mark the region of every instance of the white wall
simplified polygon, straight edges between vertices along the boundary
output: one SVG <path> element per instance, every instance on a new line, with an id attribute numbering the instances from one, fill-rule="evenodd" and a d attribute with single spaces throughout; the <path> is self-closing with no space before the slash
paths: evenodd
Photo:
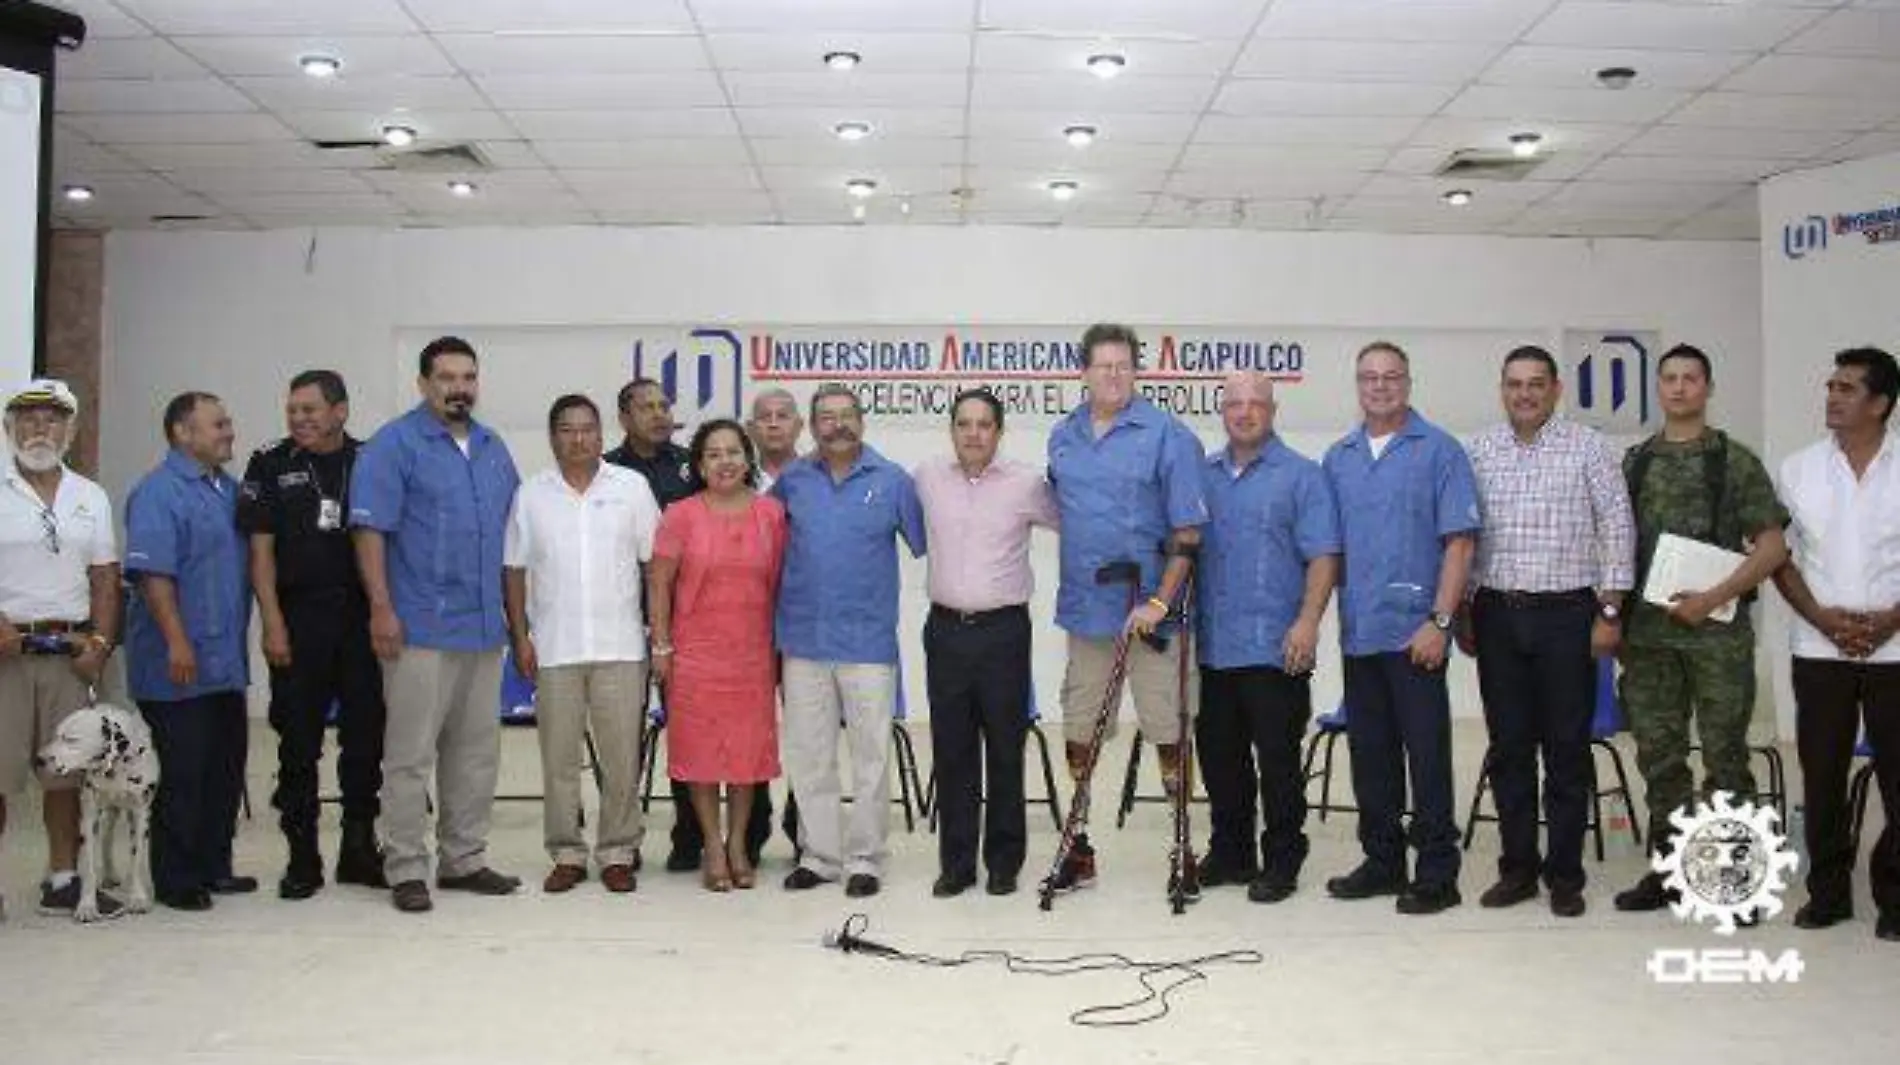
<path id="1" fill-rule="evenodd" d="M 1753 245 L 1735 243 L 1557 240 L 1332 234 L 883 227 L 836 229 L 598 229 L 204 234 L 112 233 L 108 246 L 102 475 L 116 492 L 159 454 L 156 412 L 180 388 L 210 388 L 231 402 L 244 450 L 281 432 L 281 387 L 291 372 L 318 365 L 344 372 L 355 396 L 354 424 L 361 433 L 413 401 L 413 336 L 439 330 L 495 339 L 504 355 L 485 362 L 484 413 L 504 426 L 524 468 L 546 463 L 535 420 L 555 393 L 583 386 L 606 406 L 626 352 L 606 351 L 584 365 L 565 355 L 579 327 L 626 326 L 1079 326 L 1104 317 L 1144 325 L 1332 330 L 1336 336 L 1381 334 L 1428 351 L 1461 351 L 1416 365 L 1420 408 L 1457 431 L 1471 431 L 1495 414 L 1494 375 L 1507 338 L 1541 341 L 1558 351 L 1566 328 L 1635 329 L 1702 345 L 1721 361 L 1718 416 L 1746 441 L 1761 434 L 1759 270 Z M 1308 353 L 1307 382 L 1284 393 L 1295 446 L 1314 454 L 1352 423 L 1350 349 Z M 872 423 L 869 441 L 907 464 L 946 446 L 938 426 Z M 905 611 L 911 706 L 921 712 L 920 573 L 913 566 Z M 1038 686 L 1045 713 L 1053 712 L 1061 659 L 1058 639 L 1039 633 Z M 1008 453 L 1040 463 L 1043 428 L 1025 425 L 1005 442 Z M 1457 711 L 1477 714 L 1476 688 L 1467 662 L 1454 673 Z M 1324 708 L 1338 697 L 1338 660 L 1323 658 L 1317 698 Z M 1041 618 L 1053 590 L 1052 549 L 1038 547 Z M 1219 436 L 1210 418 L 1197 426 L 1210 442 Z"/>
<path id="2" fill-rule="evenodd" d="M 1880 157 L 1777 177 L 1764 185 L 1760 194 L 1764 359 L 1763 386 L 1767 401 L 1763 425 L 1770 471 L 1776 471 L 1782 458 L 1823 436 L 1823 384 L 1832 371 L 1832 354 L 1846 347 L 1871 345 L 1900 354 L 1900 238 L 1871 244 L 1861 233 L 1831 233 L 1836 216 L 1900 207 L 1900 152 Z M 1793 704 L 1790 692 L 1786 606 L 1776 596 L 1766 635 L 1785 735 L 1792 735 Z M 1819 218 L 1826 232 L 1826 246 L 1812 245 L 1811 220 Z"/>

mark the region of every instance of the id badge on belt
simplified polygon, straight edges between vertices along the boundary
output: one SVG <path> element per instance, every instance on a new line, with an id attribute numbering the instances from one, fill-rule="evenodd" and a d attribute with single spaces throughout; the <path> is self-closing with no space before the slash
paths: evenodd
<path id="1" fill-rule="evenodd" d="M 320 497 L 317 525 L 318 530 L 325 532 L 333 532 L 342 529 L 342 508 L 339 500 Z"/>

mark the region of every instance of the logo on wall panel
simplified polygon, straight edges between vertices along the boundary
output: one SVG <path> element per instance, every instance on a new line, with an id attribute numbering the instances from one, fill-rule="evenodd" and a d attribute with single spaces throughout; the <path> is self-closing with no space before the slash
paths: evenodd
<path id="1" fill-rule="evenodd" d="M 645 340 L 635 339 L 632 349 L 632 375 L 657 380 L 673 406 L 676 418 L 695 423 L 725 417 L 743 420 L 743 345 L 738 335 L 728 329 L 696 328 L 688 332 L 685 346 L 664 351 L 648 350 Z"/>
<path id="2" fill-rule="evenodd" d="M 1810 254 L 1826 250 L 1828 239 L 1829 224 L 1825 216 L 1811 215 L 1801 220 L 1784 225 L 1782 245 L 1785 257 L 1791 260 L 1800 260 Z"/>
<path id="3" fill-rule="evenodd" d="M 1636 432 L 1647 428 L 1652 422 L 1653 358 L 1661 337 L 1654 331 L 1606 331 L 1570 330 L 1565 332 L 1565 353 L 1575 381 L 1573 412 L 1577 420 L 1606 432 Z"/>

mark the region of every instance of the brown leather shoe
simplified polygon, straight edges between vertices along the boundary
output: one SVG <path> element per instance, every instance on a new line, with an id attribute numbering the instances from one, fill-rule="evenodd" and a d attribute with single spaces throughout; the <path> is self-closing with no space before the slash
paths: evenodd
<path id="1" fill-rule="evenodd" d="M 543 889 L 545 893 L 565 893 L 587 879 L 587 871 L 584 866 L 561 863 L 553 866 L 544 880 Z"/>
<path id="2" fill-rule="evenodd" d="M 606 890 L 613 893 L 630 893 L 636 890 L 637 882 L 633 867 L 627 864 L 615 864 L 604 867 L 601 871 L 601 881 Z"/>
<path id="3" fill-rule="evenodd" d="M 427 886 L 422 880 L 410 880 L 395 884 L 391 892 L 392 902 L 396 910 L 407 913 L 418 913 L 427 912 L 432 909 L 432 900 Z"/>

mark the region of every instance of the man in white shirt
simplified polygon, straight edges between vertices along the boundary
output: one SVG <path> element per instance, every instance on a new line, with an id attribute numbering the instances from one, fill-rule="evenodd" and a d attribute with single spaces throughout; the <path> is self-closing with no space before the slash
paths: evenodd
<path id="1" fill-rule="evenodd" d="M 544 836 L 553 865 L 542 886 L 549 893 L 567 892 L 587 877 L 588 853 L 581 821 L 582 736 L 588 731 L 595 740 L 603 782 L 594 853 L 606 889 L 619 894 L 636 890 L 634 861 L 644 834 L 638 790 L 639 748 L 647 682 L 647 652 L 641 598 L 643 564 L 649 561 L 661 512 L 645 477 L 604 460 L 599 410 L 586 396 L 570 394 L 556 399 L 549 413 L 550 441 L 557 466 L 528 480 L 517 494 L 508 525 L 504 555 L 505 601 L 514 659 L 523 675 L 538 684 L 536 712 L 544 778 Z"/>
<path id="2" fill-rule="evenodd" d="M 0 832 L 6 825 L 6 797 L 23 792 L 34 769 L 34 758 L 66 716 L 90 702 L 89 688 L 97 682 L 116 641 L 120 619 L 120 567 L 110 500 L 98 485 L 65 467 L 79 403 L 64 382 L 44 379 L 10 391 L 5 405 L 4 426 L 10 450 L 0 477 Z M 41 775 L 44 824 L 48 839 L 48 873 L 40 891 L 39 910 L 45 914 L 71 913 L 81 893 L 75 870 L 80 840 L 79 779 Z M 117 916 L 122 903 L 100 892 L 98 899 L 102 915 Z"/>
<path id="3" fill-rule="evenodd" d="M 761 472 L 759 492 L 768 490 L 787 464 L 798 456 L 798 444 L 803 427 L 797 399 L 787 389 L 775 387 L 761 392 L 754 398 L 747 429 L 758 448 Z"/>
<path id="4" fill-rule="evenodd" d="M 1840 351 L 1826 387 L 1826 424 L 1831 436 L 1789 457 L 1780 469 L 1780 495 L 1791 514 L 1789 562 L 1776 574 L 1776 584 L 1798 616 L 1793 625 L 1793 687 L 1798 709 L 1797 733 L 1805 796 L 1809 900 L 1795 915 L 1798 928 L 1821 929 L 1852 918 L 1851 872 L 1856 858 L 1846 791 L 1857 731 L 1864 721 L 1887 823 L 1870 856 L 1869 873 L 1878 914 L 1876 936 L 1900 943 L 1900 638 L 1900 470 L 1900 452 L 1887 428 L 1900 392 L 1900 367 L 1891 355 L 1874 347 Z"/>

